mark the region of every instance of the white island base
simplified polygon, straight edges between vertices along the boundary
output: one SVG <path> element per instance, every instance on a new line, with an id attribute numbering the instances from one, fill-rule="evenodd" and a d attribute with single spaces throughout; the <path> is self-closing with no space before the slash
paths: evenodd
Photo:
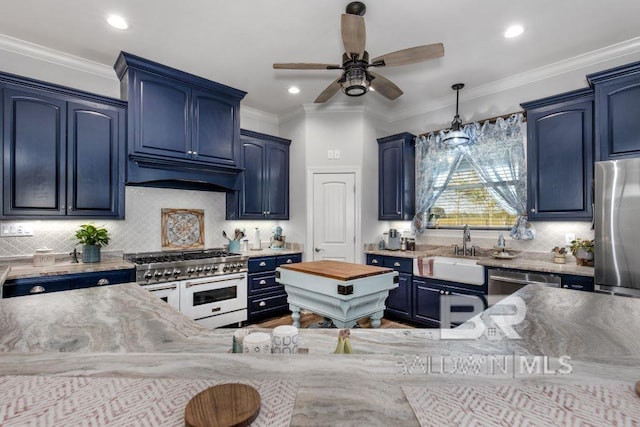
<path id="1" fill-rule="evenodd" d="M 385 308 L 385 302 L 391 289 L 398 287 L 398 273 L 391 269 L 343 262 L 323 260 L 281 266 L 277 269 L 276 280 L 284 285 L 293 319 L 293 326 L 300 327 L 300 310 L 305 309 L 328 318 L 339 328 L 353 328 L 359 319 L 369 317 L 373 328 L 379 328 Z"/>

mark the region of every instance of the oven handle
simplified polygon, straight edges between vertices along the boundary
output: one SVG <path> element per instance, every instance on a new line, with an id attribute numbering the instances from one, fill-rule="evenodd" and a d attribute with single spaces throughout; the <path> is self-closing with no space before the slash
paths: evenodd
<path id="1" fill-rule="evenodd" d="M 172 290 L 177 289 L 178 284 L 174 284 L 172 285 L 168 285 L 160 287 L 147 287 L 143 286 L 144 289 L 145 287 L 148 291 L 152 292 L 164 290 Z"/>
<path id="2" fill-rule="evenodd" d="M 188 281 L 185 283 L 185 287 L 188 288 L 194 286 L 207 285 L 205 284 L 218 283 L 228 281 L 241 280 L 245 278 L 245 275 L 238 275 L 236 276 L 230 277 L 226 277 L 222 279 L 213 280 L 209 280 L 204 282 L 199 283 L 195 283 Z"/>

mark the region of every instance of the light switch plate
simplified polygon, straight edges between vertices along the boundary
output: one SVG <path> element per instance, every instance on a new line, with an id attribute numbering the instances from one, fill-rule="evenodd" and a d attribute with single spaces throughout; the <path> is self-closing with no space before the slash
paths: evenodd
<path id="1" fill-rule="evenodd" d="M 0 227 L 0 236 L 5 237 L 18 237 L 33 236 L 33 222 L 3 222 Z"/>

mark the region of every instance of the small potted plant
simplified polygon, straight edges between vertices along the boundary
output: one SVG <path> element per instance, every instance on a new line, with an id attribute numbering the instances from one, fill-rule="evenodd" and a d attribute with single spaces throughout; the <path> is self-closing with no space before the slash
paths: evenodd
<path id="1" fill-rule="evenodd" d="M 106 229 L 97 227 L 92 223 L 80 225 L 80 229 L 76 231 L 75 238 L 83 245 L 82 250 L 82 261 L 85 263 L 94 263 L 100 261 L 100 249 L 108 244 L 110 238 Z"/>
<path id="2" fill-rule="evenodd" d="M 566 262 L 566 255 L 567 251 L 565 247 L 560 247 L 556 246 L 550 251 L 554 253 L 554 263 L 563 264 L 567 263 Z"/>
<path id="3" fill-rule="evenodd" d="M 572 254 L 576 257 L 576 261 L 578 265 L 587 266 L 593 266 L 594 249 L 595 249 L 593 240 L 584 240 L 580 238 L 576 238 L 575 240 L 572 240 L 570 248 Z"/>

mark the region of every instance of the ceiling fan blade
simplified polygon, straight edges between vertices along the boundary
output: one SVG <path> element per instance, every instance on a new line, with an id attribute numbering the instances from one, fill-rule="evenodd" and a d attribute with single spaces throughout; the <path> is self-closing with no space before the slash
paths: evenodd
<path id="1" fill-rule="evenodd" d="M 314 103 L 323 103 L 327 101 L 340 90 L 341 86 L 340 81 L 342 77 L 340 77 L 333 82 L 315 99 Z"/>
<path id="2" fill-rule="evenodd" d="M 273 66 L 274 69 L 300 69 L 305 70 L 328 69 L 328 70 L 335 69 L 339 69 L 343 68 L 339 65 L 333 64 L 311 63 L 274 63 Z"/>
<path id="3" fill-rule="evenodd" d="M 398 66 L 411 64 L 421 62 L 444 56 L 444 47 L 442 43 L 437 43 L 435 44 L 425 45 L 401 50 L 393 52 L 374 58 L 371 62 L 373 66 Z"/>
<path id="4" fill-rule="evenodd" d="M 366 36 L 364 19 L 362 16 L 350 14 L 342 14 L 341 27 L 343 42 L 346 52 L 349 57 L 353 54 L 357 54 L 359 58 L 362 58 L 365 48 Z"/>
<path id="5" fill-rule="evenodd" d="M 374 90 L 390 100 L 394 100 L 403 94 L 403 91 L 399 87 L 389 80 L 382 76 L 378 74 L 371 72 L 367 72 L 373 78 L 370 85 Z"/>

